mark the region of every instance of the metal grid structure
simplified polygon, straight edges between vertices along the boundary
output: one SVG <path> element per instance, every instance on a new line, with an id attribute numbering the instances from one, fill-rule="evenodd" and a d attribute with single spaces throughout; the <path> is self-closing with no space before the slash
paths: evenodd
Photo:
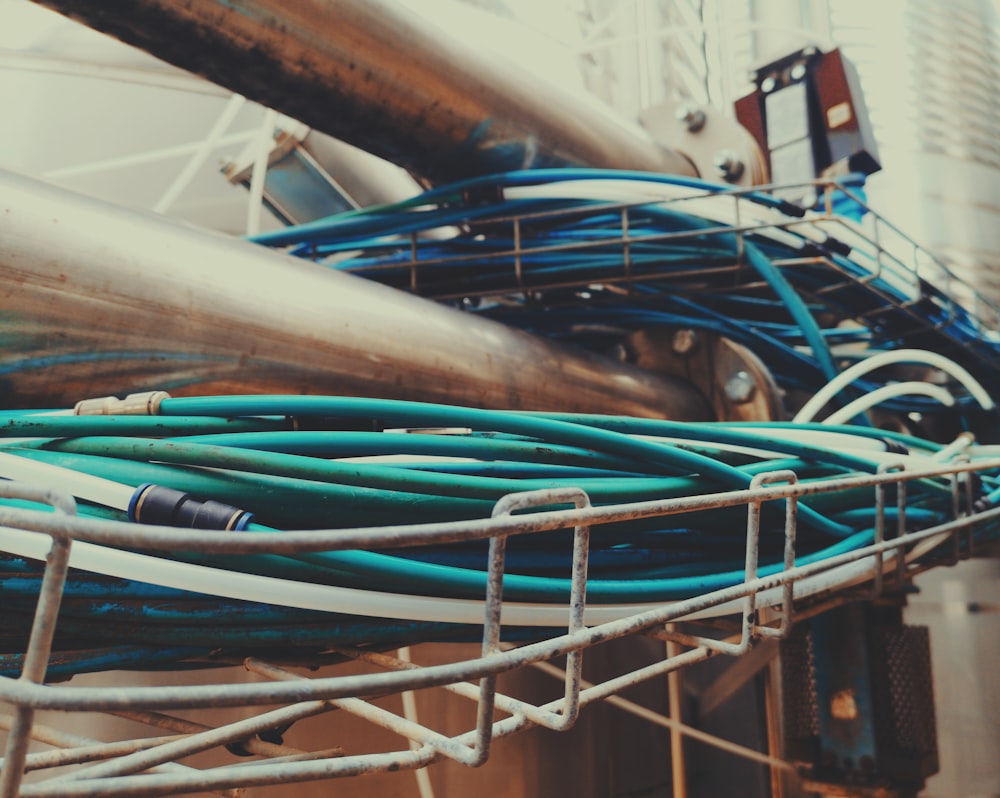
<path id="1" fill-rule="evenodd" d="M 596 283 L 630 293 L 633 281 L 668 286 L 671 296 L 706 290 L 706 281 L 725 279 L 725 290 L 752 290 L 765 287 L 743 256 L 747 243 L 794 233 L 807 243 L 800 256 L 775 259 L 773 265 L 788 272 L 805 269 L 822 269 L 824 285 L 810 293 L 817 302 L 837 301 L 839 292 L 852 291 L 851 309 L 861 304 L 860 312 L 842 314 L 879 328 L 886 339 L 916 337 L 921 346 L 955 358 L 971 368 L 994 370 L 1000 366 L 1000 338 L 993 332 L 1000 323 L 1000 305 L 977 290 L 942 261 L 869 206 L 863 195 L 837 180 L 823 179 L 804 184 L 731 189 L 722 192 L 693 189 L 654 198 L 655 187 L 634 202 L 611 202 L 585 212 L 620 213 L 620 235 L 579 238 L 570 243 L 541 245 L 528 241 L 527 229 L 581 213 L 572 209 L 491 218 L 492 225 L 509 227 L 513 247 L 477 253 L 477 264 L 511 264 L 510 276 L 504 285 L 478 290 L 452 278 L 435 277 L 433 270 L 462 265 L 468 256 L 425 257 L 420 255 L 418 231 L 409 234 L 409 260 L 352 268 L 348 263 L 340 267 L 432 299 L 449 301 L 498 296 L 527 303 L 553 289 L 584 289 Z M 680 245 L 711 236 L 734 237 L 732 264 L 694 265 L 688 270 L 646 268 L 640 273 L 632 264 L 631 249 L 643 243 Z M 524 264 L 532 256 L 606 251 L 617 246 L 620 260 L 596 276 L 583 270 L 578 278 L 564 276 L 555 281 L 531 274 Z M 637 233 L 633 219 L 654 204 L 707 219 L 713 225 L 689 231 Z M 747 201 L 747 195 L 770 192 L 777 196 L 806 196 L 813 210 L 790 213 L 766 209 Z M 840 212 L 845 203 L 864 216 L 859 223 Z"/>
<path id="2" fill-rule="evenodd" d="M 1000 518 L 1000 507 L 973 514 L 970 472 L 1000 467 L 998 460 L 906 471 L 895 465 L 872 475 L 800 483 L 789 470 L 758 475 L 748 489 L 610 507 L 591 507 L 585 493 L 573 488 L 513 494 L 499 501 L 490 520 L 355 530 L 272 533 L 241 536 L 79 518 L 71 496 L 12 482 L 0 486 L 4 496 L 48 503 L 54 514 L 9 507 L 0 509 L 0 526 L 21 530 L 48 549 L 48 558 L 22 677 L 0 679 L 0 699 L 12 706 L 0 796 L 162 795 L 211 790 L 234 796 L 241 788 L 421 768 L 445 757 L 473 767 L 486 761 L 492 741 L 537 726 L 559 731 L 571 727 L 582 709 L 601 699 L 616 701 L 621 690 L 715 656 L 743 657 L 757 641 L 785 637 L 794 621 L 846 600 L 873 597 L 891 580 L 906 580 L 922 569 L 970 555 L 975 530 Z M 215 553 L 283 553 L 424 544 L 477 539 L 490 541 L 488 590 L 483 603 L 483 644 L 479 657 L 426 667 L 373 651 L 337 650 L 346 659 L 363 661 L 377 670 L 365 674 L 314 678 L 251 657 L 243 664 L 260 682 L 171 686 L 82 687 L 42 684 L 72 550 L 79 543 L 162 551 L 184 549 Z M 602 523 L 736 506 L 746 506 L 746 580 L 734 586 L 658 606 L 622 606 L 611 617 L 591 615 L 586 598 L 589 528 Z M 572 598 L 566 609 L 566 633 L 514 647 L 500 644 L 506 539 L 555 529 L 575 529 Z M 877 512 L 874 543 L 861 549 L 802 566 L 794 563 L 799 498 L 844 489 L 872 489 Z M 339 709 L 396 733 L 406 742 L 398 751 L 353 754 L 338 748 L 304 752 L 257 738 L 298 720 Z M 473 730 L 450 736 L 382 708 L 368 699 L 436 686 L 476 702 L 478 719 Z M 122 714 L 173 730 L 171 735 L 102 743 L 33 724 L 34 712 L 45 709 Z M 660 661 L 594 684 L 582 681 L 582 660 L 587 650 L 606 641 L 647 634 L 670 641 L 674 653 Z M 943 476 L 952 484 L 954 518 L 945 524 L 906 533 L 906 483 Z M 497 676 L 537 665 L 553 673 L 552 659 L 567 657 L 562 698 L 538 706 L 497 691 Z M 762 505 L 785 501 L 784 562 L 781 572 L 759 576 L 757 560 Z M 160 713 L 168 709 L 276 706 L 250 718 L 217 727 L 203 727 Z M 238 743 L 261 760 L 198 770 L 178 763 L 190 754 Z M 95 761 L 77 771 L 22 785 L 24 771 Z M 774 751 L 763 753 L 730 746 L 728 750 L 766 762 L 775 773 L 793 769 Z M 687 633 L 673 624 L 711 618 L 722 636 Z M 887 529 L 885 510 L 888 491 L 897 494 L 898 525 Z M 60 747 L 61 751 L 28 754 L 31 738 Z M 531 511 L 554 502 L 576 505 L 574 509 Z M 679 727 L 652 712 L 651 720 Z"/>

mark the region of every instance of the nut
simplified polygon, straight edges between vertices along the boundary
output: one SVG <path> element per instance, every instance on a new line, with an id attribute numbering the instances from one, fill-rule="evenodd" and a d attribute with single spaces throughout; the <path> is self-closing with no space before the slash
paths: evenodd
<path id="1" fill-rule="evenodd" d="M 677 329 L 673 335 L 671 343 L 672 350 L 676 355 L 686 356 L 691 354 L 696 348 L 699 342 L 698 335 L 694 329 Z"/>
<path id="2" fill-rule="evenodd" d="M 697 133 L 703 129 L 707 119 L 705 111 L 692 102 L 688 101 L 680 104 L 677 108 L 675 114 L 678 121 L 684 124 L 687 131 L 691 133 Z"/>
<path id="3" fill-rule="evenodd" d="M 730 376 L 724 387 L 726 398 L 735 404 L 744 404 L 750 401 L 754 396 L 756 389 L 756 384 L 753 378 L 748 372 L 741 370 Z"/>
<path id="4" fill-rule="evenodd" d="M 740 179 L 744 171 L 744 165 L 738 154 L 734 150 L 725 149 L 717 152 L 714 157 L 713 162 L 719 176 L 723 179 L 729 182 L 734 182 Z"/>

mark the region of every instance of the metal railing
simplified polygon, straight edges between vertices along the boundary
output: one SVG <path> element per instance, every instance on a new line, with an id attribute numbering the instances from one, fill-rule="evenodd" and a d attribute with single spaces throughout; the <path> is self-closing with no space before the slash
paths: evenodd
<path id="1" fill-rule="evenodd" d="M 507 232 L 512 246 L 475 252 L 475 266 L 509 267 L 509 276 L 500 284 L 480 288 L 462 283 L 449 269 L 460 267 L 473 257 L 467 254 L 422 256 L 418 232 L 408 233 L 409 259 L 340 267 L 441 302 L 499 297 L 529 302 L 540 294 L 559 289 L 586 289 L 596 284 L 629 292 L 634 283 L 669 286 L 671 294 L 684 295 L 687 290 L 704 291 L 708 277 L 728 290 L 753 288 L 758 277 L 744 260 L 745 245 L 792 232 L 810 245 L 801 256 L 781 257 L 773 262 L 781 270 L 823 269 L 823 286 L 808 293 L 814 301 L 824 302 L 846 288 L 862 292 L 869 306 L 856 318 L 879 327 L 892 320 L 894 336 L 930 333 L 941 353 L 964 352 L 991 369 L 1000 366 L 1000 340 L 993 332 L 1000 324 L 1000 306 L 969 285 L 941 260 L 867 205 L 862 195 L 832 179 L 791 186 L 767 186 L 711 192 L 694 189 L 665 191 L 662 198 L 651 196 L 649 187 L 635 202 L 610 202 L 490 218 L 491 229 Z M 687 269 L 675 266 L 636 268 L 632 252 L 639 245 L 692 243 L 715 236 L 734 236 L 730 263 L 693 264 Z M 568 242 L 542 243 L 529 239 L 530 228 L 599 213 L 620 215 L 617 237 L 605 230 L 591 238 L 579 236 Z M 617 261 L 603 264 L 599 275 L 582 268 L 578 274 L 563 273 L 557 278 L 531 273 L 525 261 L 540 256 L 606 253 L 617 251 Z M 663 232 L 642 231 L 638 220 L 645 208 L 664 207 L 707 220 L 711 224 L 701 229 Z M 746 195 L 773 192 L 778 197 L 791 191 L 817 196 L 814 208 L 799 216 L 764 208 Z M 835 200 L 854 205 L 863 218 L 860 222 L 835 211 Z M 435 278 L 433 270 L 445 270 L 449 279 Z"/>
<path id="2" fill-rule="evenodd" d="M 15 483 L 0 483 L 4 496 L 46 502 L 58 510 L 54 514 L 9 507 L 0 508 L 0 526 L 50 537 L 49 554 L 21 678 L 0 678 L 0 700 L 12 706 L 0 796 L 163 795 L 206 790 L 232 794 L 243 787 L 345 777 L 372 772 L 421 768 L 445 757 L 473 767 L 487 760 L 493 741 L 535 726 L 561 731 L 572 726 L 580 711 L 631 686 L 715 656 L 744 656 L 756 641 L 783 637 L 799 614 L 853 598 L 870 598 L 892 579 L 904 581 L 921 568 L 971 555 L 976 529 L 1000 520 L 1000 507 L 972 513 L 970 473 L 1000 468 L 1000 460 L 950 463 L 921 471 L 892 466 L 872 475 L 801 482 L 788 470 L 759 475 L 748 489 L 624 505 L 593 507 L 581 489 L 559 489 L 513 494 L 499 501 L 490 520 L 367 529 L 225 535 L 76 517 L 72 497 Z M 79 541 L 114 547 L 230 553 L 278 553 L 416 545 L 475 539 L 490 541 L 488 588 L 482 605 L 483 645 L 475 657 L 427 667 L 371 650 L 337 648 L 335 653 L 379 669 L 375 672 L 311 678 L 251 657 L 243 665 L 261 681 L 249 683 L 215 683 L 207 671 L 204 683 L 192 685 L 94 687 L 42 683 L 74 544 Z M 589 605 L 586 599 L 589 528 L 601 523 L 739 506 L 747 507 L 745 579 L 737 584 L 677 601 L 637 606 Z M 573 529 L 572 595 L 565 608 L 566 632 L 514 647 L 500 644 L 504 612 L 502 589 L 507 538 L 558 529 Z M 795 562 L 798 503 L 803 497 L 847 489 L 873 489 L 877 520 L 871 545 L 803 565 Z M 406 746 L 392 752 L 346 753 L 340 748 L 306 751 L 259 740 L 258 735 L 337 708 L 397 734 Z M 477 703 L 475 728 L 449 735 L 372 703 L 365 698 L 438 687 Z M 35 711 L 106 712 L 153 723 L 174 733 L 159 737 L 104 742 L 59 732 L 33 722 Z M 652 635 L 672 642 L 675 654 L 595 684 L 582 680 L 582 660 L 588 648 L 637 635 Z M 953 519 L 932 527 L 906 533 L 906 483 L 929 478 L 948 478 L 953 486 Z M 550 660 L 567 656 L 562 697 L 537 705 L 497 691 L 498 675 L 537 666 L 552 670 Z M 784 553 L 780 570 L 761 575 L 758 566 L 762 505 L 775 501 L 785 502 Z M 208 728 L 160 712 L 187 708 L 274 707 L 255 716 Z M 262 760 L 195 770 L 178 762 L 193 753 L 239 744 Z M 673 624 L 707 618 L 736 619 L 719 638 L 675 630 Z M 81 763 L 80 770 L 22 785 L 24 772 Z M 898 523 L 888 529 L 885 490 L 896 486 Z M 761 752 L 739 751 L 781 770 L 792 766 Z M 28 753 L 32 737 L 61 747 L 63 751 Z M 554 503 L 574 504 L 574 509 L 530 511 Z M 945 559 L 936 554 L 949 541 Z"/>

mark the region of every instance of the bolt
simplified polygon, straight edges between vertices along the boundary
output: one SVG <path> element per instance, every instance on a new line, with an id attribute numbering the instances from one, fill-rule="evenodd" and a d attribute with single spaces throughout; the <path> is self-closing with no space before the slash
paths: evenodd
<path id="1" fill-rule="evenodd" d="M 800 62 L 796 64 L 791 68 L 790 75 L 793 80 L 800 80 L 806 76 L 807 72 L 807 68 L 805 63 Z"/>
<path id="2" fill-rule="evenodd" d="M 761 91 L 766 94 L 774 91 L 777 85 L 776 79 L 772 76 L 765 77 L 760 85 Z"/>
<path id="3" fill-rule="evenodd" d="M 706 115 L 705 111 L 692 102 L 688 101 L 681 104 L 677 107 L 675 114 L 678 121 L 683 123 L 688 132 L 696 133 L 700 131 L 704 128 L 706 121 Z"/>
<path id="4" fill-rule="evenodd" d="M 730 376 L 725 385 L 725 393 L 728 400 L 735 404 L 744 404 L 750 401 L 753 397 L 756 389 L 756 385 L 754 380 L 748 372 L 741 370 Z"/>
<path id="5" fill-rule="evenodd" d="M 698 337 L 696 332 L 691 329 L 679 329 L 674 332 L 671 344 L 673 352 L 678 355 L 685 356 L 690 355 L 698 345 Z"/>
<path id="6" fill-rule="evenodd" d="M 734 151 L 729 149 L 725 149 L 717 152 L 714 157 L 714 164 L 719 176 L 728 182 L 734 182 L 740 179 L 744 170 L 744 165 L 738 154 Z"/>

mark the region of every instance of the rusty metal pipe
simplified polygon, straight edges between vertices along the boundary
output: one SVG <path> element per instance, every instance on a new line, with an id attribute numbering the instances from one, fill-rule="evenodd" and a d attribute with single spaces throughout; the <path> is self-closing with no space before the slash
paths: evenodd
<path id="1" fill-rule="evenodd" d="M 67 406 L 84 397 L 159 388 L 176 393 L 302 393 L 374 396 L 497 408 L 607 412 L 687 420 L 705 418 L 709 412 L 695 388 L 585 351 L 565 346 L 365 280 L 213 232 L 193 228 L 147 212 L 128 210 L 0 169 L 0 384 L 0 402 L 7 406 Z"/>
<path id="2" fill-rule="evenodd" d="M 387 0 L 245 0 L 237 4 L 220 0 L 107 0 L 98 4 L 82 0 L 35 0 L 44 5 L 299 120 L 313 127 L 400 165 L 433 183 L 511 169 L 569 165 L 630 169 L 696 175 L 690 160 L 657 144 L 638 126 L 629 125 L 593 98 L 566 92 L 513 62 L 476 48 L 395 2 Z"/>

